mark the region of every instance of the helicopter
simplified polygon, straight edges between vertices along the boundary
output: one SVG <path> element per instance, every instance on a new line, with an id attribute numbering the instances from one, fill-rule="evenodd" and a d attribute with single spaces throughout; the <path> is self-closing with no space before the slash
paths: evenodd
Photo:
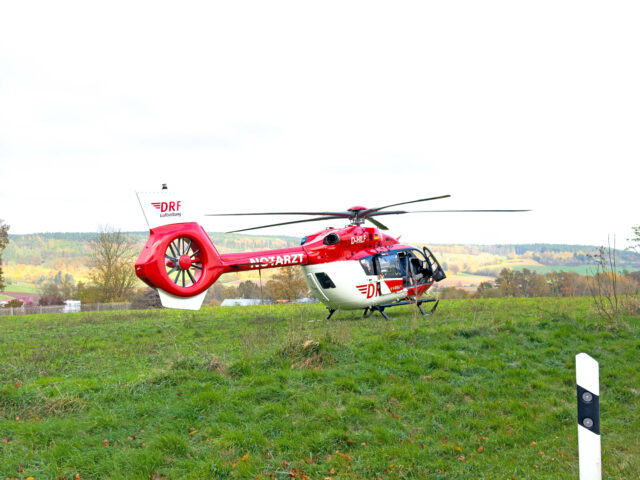
<path id="1" fill-rule="evenodd" d="M 522 212 L 528 210 L 424 210 L 410 211 L 389 208 L 449 198 L 448 194 L 370 208 L 355 206 L 343 211 L 235 213 L 206 214 L 209 216 L 255 216 L 286 215 L 312 217 L 285 222 L 257 226 L 226 232 L 234 233 L 292 224 L 342 219 L 349 224 L 340 228 L 330 227 L 302 238 L 300 246 L 252 252 L 219 253 L 204 229 L 185 207 L 187 201 L 180 196 L 169 192 L 163 184 L 163 191 L 150 193 L 136 192 L 150 231 L 149 238 L 135 264 L 135 273 L 146 284 L 157 290 L 164 307 L 197 310 L 201 307 L 207 290 L 222 274 L 276 268 L 300 266 L 309 289 L 328 309 L 327 320 L 338 310 L 363 310 L 364 318 L 378 311 L 388 321 L 387 308 L 414 303 L 424 317 L 433 314 L 438 306 L 438 299 L 422 297 L 434 284 L 445 279 L 446 273 L 432 252 L 426 246 L 421 249 L 403 243 L 387 234 L 388 228 L 378 218 L 382 216 L 419 213 L 486 212 Z M 424 303 L 434 303 L 429 312 L 423 309 Z"/>

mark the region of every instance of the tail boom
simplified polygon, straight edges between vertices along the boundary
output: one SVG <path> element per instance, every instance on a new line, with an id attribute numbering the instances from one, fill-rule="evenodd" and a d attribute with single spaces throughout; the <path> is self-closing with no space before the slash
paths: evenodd
<path id="1" fill-rule="evenodd" d="M 221 255 L 221 260 L 223 264 L 224 273 L 231 272 L 247 271 L 259 269 L 275 268 L 298 265 L 304 265 L 308 264 L 308 255 L 302 247 L 287 248 L 254 252 L 230 253 Z"/>

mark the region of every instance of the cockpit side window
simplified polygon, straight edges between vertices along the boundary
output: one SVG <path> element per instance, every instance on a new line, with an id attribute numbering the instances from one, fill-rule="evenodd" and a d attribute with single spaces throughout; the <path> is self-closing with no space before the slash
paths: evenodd
<path id="1" fill-rule="evenodd" d="M 428 265 L 427 260 L 422 251 L 416 249 L 412 249 L 411 251 L 412 257 L 411 262 L 413 267 L 412 271 L 416 274 L 428 270 Z"/>
<path id="2" fill-rule="evenodd" d="M 360 263 L 366 275 L 374 275 L 375 273 L 373 259 L 373 257 L 371 256 L 360 259 Z"/>

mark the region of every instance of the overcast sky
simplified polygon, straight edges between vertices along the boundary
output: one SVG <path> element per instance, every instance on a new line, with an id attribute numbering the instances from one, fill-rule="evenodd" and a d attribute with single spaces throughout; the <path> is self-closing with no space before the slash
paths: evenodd
<path id="1" fill-rule="evenodd" d="M 296 210 L 342 210 L 358 204 L 370 207 L 443 194 L 453 197 L 420 205 L 415 208 L 531 208 L 533 212 L 518 214 L 419 214 L 384 218 L 392 233 L 410 241 L 433 243 L 548 243 L 603 244 L 613 234 L 622 247 L 640 218 L 637 198 L 640 160 L 640 2 L 512 1 L 452 2 L 93 2 L 2 2 L 0 16 L 0 215 L 15 233 L 50 231 L 93 231 L 106 223 L 128 231 L 147 229 L 134 192 L 160 189 L 161 183 L 195 198 L 201 211 L 212 213 Z M 265 218 L 203 219 L 208 231 L 222 231 L 262 224 Z M 307 235 L 326 226 L 314 223 L 259 231 L 265 234 Z"/>

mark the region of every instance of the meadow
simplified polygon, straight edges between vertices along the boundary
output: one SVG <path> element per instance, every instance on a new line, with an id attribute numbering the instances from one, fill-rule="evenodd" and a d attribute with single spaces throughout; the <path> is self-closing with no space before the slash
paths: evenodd
<path id="1" fill-rule="evenodd" d="M 161 310 L 42 315 L 0 318 L 0 477 L 27 479 L 216 479 L 231 478 L 294 479 L 373 479 L 416 478 L 453 479 L 573 479 L 578 478 L 574 357 L 585 351 L 600 361 L 603 459 L 603 479 L 635 479 L 640 478 L 640 317 L 624 317 L 617 326 L 608 325 L 592 314 L 589 298 L 443 300 L 436 315 L 424 319 L 410 306 L 390 310 L 392 322 L 377 316 L 362 320 L 357 312 L 338 312 L 329 322 L 321 305 L 273 305 L 254 307 L 210 307 L 197 312 Z"/>

